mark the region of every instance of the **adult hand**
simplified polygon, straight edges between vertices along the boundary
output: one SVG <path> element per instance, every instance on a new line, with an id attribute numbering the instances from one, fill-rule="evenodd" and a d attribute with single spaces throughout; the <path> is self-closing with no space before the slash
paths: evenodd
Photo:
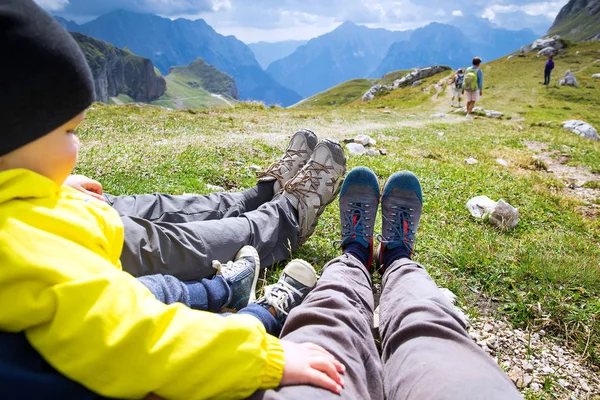
<path id="1" fill-rule="evenodd" d="M 285 362 L 283 376 L 280 385 L 285 386 L 292 385 L 309 384 L 329 390 L 337 394 L 341 393 L 344 383 L 340 373 L 345 372 L 345 366 L 336 360 L 330 353 L 320 346 L 312 343 L 303 343 L 299 344 L 281 339 L 281 344 L 284 350 L 284 354 Z"/>
<path id="2" fill-rule="evenodd" d="M 99 200 L 105 201 L 102 195 L 102 185 L 97 181 L 82 175 L 70 175 L 66 180 L 64 184 L 83 193 L 93 197 Z"/>

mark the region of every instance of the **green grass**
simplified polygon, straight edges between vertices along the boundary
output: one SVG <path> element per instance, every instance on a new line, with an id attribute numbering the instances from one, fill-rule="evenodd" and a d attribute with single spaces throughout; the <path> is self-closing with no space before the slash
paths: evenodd
<path id="1" fill-rule="evenodd" d="M 176 109 L 181 109 L 185 108 L 194 109 L 204 109 L 214 107 L 227 107 L 228 105 L 222 100 L 211 95 L 209 92 L 202 88 L 202 83 L 200 79 L 192 77 L 186 74 L 172 73 L 165 77 L 167 84 L 166 94 L 151 104 Z"/>
<path id="2" fill-rule="evenodd" d="M 363 96 L 374 84 L 375 80 L 369 79 L 356 79 L 345 82 L 330 89 L 313 96 L 305 100 L 296 106 L 296 108 L 339 106 L 348 104 Z"/>
<path id="3" fill-rule="evenodd" d="M 545 170 L 549 165 L 537 162 L 524 142 L 535 141 L 547 144 L 549 150 L 571 155 L 568 164 L 600 172 L 600 142 L 587 141 L 560 128 L 562 120 L 580 117 L 600 128 L 598 83 L 585 79 L 599 67 L 591 61 L 600 44 L 574 45 L 567 55 L 558 57 L 556 78 L 565 68 L 572 68 L 582 84 L 580 88 L 546 88 L 538 84 L 544 61 L 535 57 L 496 61 L 485 65 L 486 84 L 482 106 L 505 112 L 512 120 L 477 119 L 468 124 L 461 120 L 429 120 L 432 108 L 441 106 L 422 90 L 441 78 L 433 77 L 417 88 L 402 89 L 368 103 L 352 103 L 345 106 L 283 109 L 243 103 L 233 108 L 199 111 L 168 111 L 153 107 L 95 105 L 79 132 L 82 143 L 81 158 L 77 171 L 100 180 L 108 193 L 123 194 L 155 192 L 207 194 L 206 183 L 238 191 L 256 184 L 251 165 L 267 166 L 281 155 L 292 132 L 303 127 L 312 128 L 319 136 L 340 139 L 366 132 L 390 153 L 385 157 L 349 157 L 348 170 L 361 164 L 373 169 L 382 183 L 390 174 L 403 169 L 412 170 L 420 178 L 424 193 L 424 210 L 417 239 L 416 259 L 424 265 L 439 285 L 450 288 L 471 313 L 477 314 L 479 296 L 494 300 L 496 315 L 508 318 L 515 325 L 530 330 L 545 329 L 549 336 L 575 349 L 591 363 L 600 366 L 600 221 L 580 210 L 590 206 L 566 191 L 564 182 Z M 334 201 L 323 214 L 312 238 L 292 255 L 309 261 L 319 269 L 339 252 L 331 245 L 339 236 L 339 207 Z M 506 233 L 470 216 L 464 204 L 477 194 L 505 200 L 519 209 L 521 221 L 515 229 Z M 272 280 L 283 267 L 283 263 L 272 267 L 268 279 Z M 479 160 L 478 165 L 468 165 L 463 161 L 470 156 Z M 380 107 L 394 108 L 397 112 L 383 116 Z M 509 162 L 509 167 L 500 166 L 494 161 L 499 157 Z M 599 190 L 593 183 L 588 188 Z"/>

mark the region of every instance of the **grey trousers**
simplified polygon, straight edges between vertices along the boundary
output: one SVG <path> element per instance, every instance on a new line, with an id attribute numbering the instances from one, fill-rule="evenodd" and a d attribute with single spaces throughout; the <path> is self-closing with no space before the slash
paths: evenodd
<path id="1" fill-rule="evenodd" d="M 298 244 L 299 230 L 295 208 L 281 195 L 276 196 L 270 201 L 264 202 L 257 186 L 240 193 L 215 193 L 205 196 L 176 196 L 157 194 L 126 196 L 104 195 L 105 199 L 120 215 L 124 225 L 125 238 L 121 260 L 124 270 L 137 277 L 152 274 L 172 275 L 183 281 L 200 280 L 214 275 L 216 271 L 212 267 L 213 259 L 225 262 L 233 260 L 238 251 L 245 245 L 252 245 L 258 250 L 262 267 L 287 259 Z"/>
<path id="2" fill-rule="evenodd" d="M 374 304 L 370 278 L 363 266 L 352 256 L 344 255 L 327 264 L 317 286 L 298 307 L 291 312 L 280 337 L 296 342 L 313 342 L 327 349 L 346 366 L 345 387 L 340 396 L 312 386 L 293 386 L 255 393 L 251 399 L 419 399 L 522 399 L 512 383 L 495 362 L 473 343 L 453 307 L 420 265 L 408 259 L 395 261 L 384 275 L 380 309 L 380 333 L 383 353 L 380 359 L 371 330 Z"/>

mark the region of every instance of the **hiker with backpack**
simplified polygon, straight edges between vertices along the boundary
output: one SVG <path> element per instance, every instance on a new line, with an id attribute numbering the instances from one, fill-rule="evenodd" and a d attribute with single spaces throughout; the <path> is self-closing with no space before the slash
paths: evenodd
<path id="1" fill-rule="evenodd" d="M 451 107 L 454 107 L 454 101 L 457 96 L 458 98 L 458 107 L 461 108 L 462 92 L 462 87 L 464 80 L 464 73 L 463 69 L 458 69 L 449 84 L 452 85 L 452 94 Z"/>
<path id="2" fill-rule="evenodd" d="M 478 101 L 483 94 L 482 87 L 483 89 L 483 75 L 482 71 L 479 67 L 482 61 L 481 57 L 475 57 L 472 62 L 473 65 L 466 70 L 465 76 L 462 88 L 463 88 L 463 95 L 466 91 L 467 111 L 466 119 L 471 120 L 472 118 L 471 114 L 476 102 Z"/>
<path id="3" fill-rule="evenodd" d="M 545 75 L 544 85 L 549 85 L 550 83 L 552 70 L 553 70 L 555 65 L 554 64 L 553 57 L 554 56 L 550 55 L 545 65 L 545 71 L 544 75 Z"/>

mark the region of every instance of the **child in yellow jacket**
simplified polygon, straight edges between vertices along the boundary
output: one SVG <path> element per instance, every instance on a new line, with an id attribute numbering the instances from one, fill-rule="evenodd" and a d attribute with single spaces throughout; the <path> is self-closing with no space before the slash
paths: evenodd
<path id="1" fill-rule="evenodd" d="M 158 301 L 146 287 L 121 269 L 119 258 L 123 242 L 123 226 L 117 213 L 104 203 L 62 185 L 76 163 L 79 145 L 74 129 L 83 121 L 85 109 L 95 100 L 90 71 L 76 43 L 53 19 L 30 0 L 3 0 L 0 4 L 0 50 L 5 60 L 0 68 L 3 99 L 11 99 L 0 106 L 0 261 L 0 331 L 11 333 L 23 332 L 29 344 L 60 374 L 103 396 L 119 398 L 142 398 L 152 393 L 167 399 L 244 398 L 256 390 L 300 383 L 316 384 L 336 392 L 341 391 L 343 366 L 324 350 L 316 345 L 285 342 L 267 334 L 262 323 L 250 315 L 223 316 L 193 310 L 181 304 L 166 305 Z"/>

